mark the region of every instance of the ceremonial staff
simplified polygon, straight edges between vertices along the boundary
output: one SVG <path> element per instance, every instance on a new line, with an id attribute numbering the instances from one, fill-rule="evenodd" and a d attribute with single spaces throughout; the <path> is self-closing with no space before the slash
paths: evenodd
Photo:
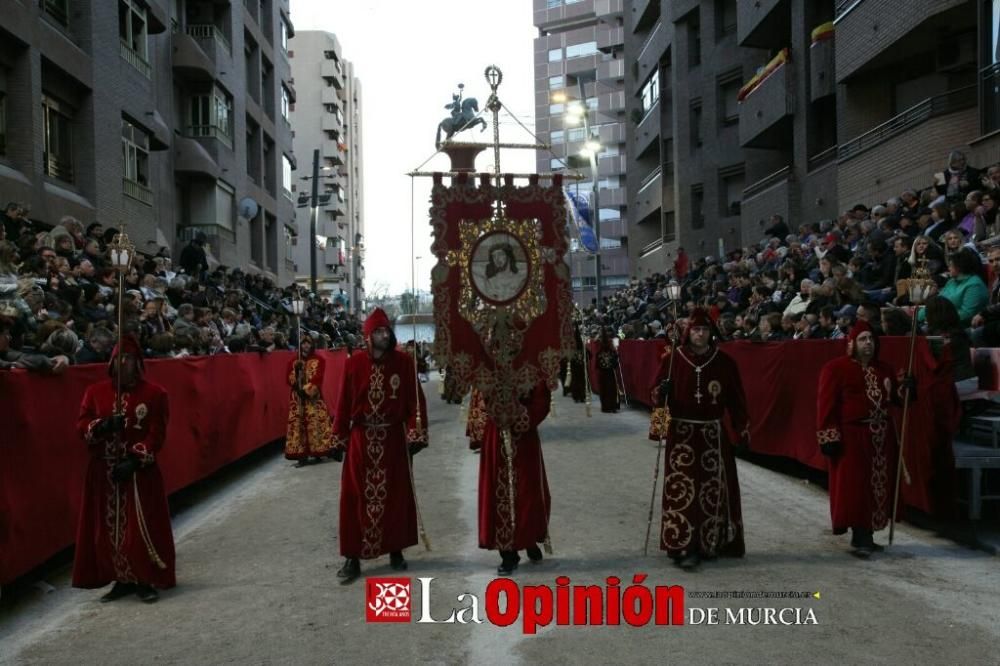
<path id="1" fill-rule="evenodd" d="M 302 354 L 301 350 L 302 336 L 301 319 L 305 311 L 305 302 L 302 298 L 300 286 L 296 285 L 295 295 L 291 303 L 292 311 L 296 318 L 297 334 L 297 362 L 295 366 L 296 393 L 300 404 L 300 422 L 302 437 L 307 437 L 306 410 L 303 388 L 303 377 Z"/>
<path id="2" fill-rule="evenodd" d="M 621 364 L 619 349 L 620 345 L 620 339 L 616 337 L 612 339 L 612 344 L 615 351 L 618 368 L 618 375 L 620 378 L 620 393 L 624 401 L 626 407 L 630 407 L 624 381 L 624 376 Z"/>
<path id="3" fill-rule="evenodd" d="M 924 303 L 930 292 L 933 282 L 925 278 L 920 277 L 909 280 L 909 293 L 910 301 L 914 308 L 912 319 L 910 335 L 907 371 L 905 376 L 908 381 L 913 375 L 913 366 L 914 362 L 918 315 L 920 308 Z M 908 430 L 908 417 L 911 389 L 908 382 L 904 392 L 904 399 L 901 432 L 898 450 L 897 468 L 888 541 L 889 545 L 893 543 L 896 518 L 898 507 L 903 466 L 904 462 L 904 448 Z"/>
<path id="4" fill-rule="evenodd" d="M 117 325 L 116 346 L 118 352 L 115 358 L 114 393 L 114 405 L 113 418 L 122 420 L 122 427 L 115 427 L 113 435 L 116 466 L 127 458 L 122 437 L 125 415 L 124 393 L 122 387 L 122 369 L 123 341 L 125 321 L 124 306 L 125 277 L 129 272 L 135 259 L 135 248 L 126 234 L 124 223 L 120 223 L 119 230 L 108 247 L 112 265 L 118 276 L 118 294 L 116 312 Z M 151 540 L 145 520 L 137 484 L 133 481 L 134 508 L 140 535 L 152 562 L 160 569 L 166 569 L 166 564 L 158 554 Z M 121 551 L 124 544 L 124 535 L 121 531 L 121 521 L 114 519 L 113 545 L 118 557 L 122 557 Z M 115 516 L 121 516 L 122 493 L 114 492 Z"/>
<path id="5" fill-rule="evenodd" d="M 668 395 L 662 396 L 666 417 L 661 425 L 660 437 L 657 446 L 657 453 L 654 468 L 653 486 L 647 521 L 647 528 L 644 546 L 644 556 L 648 554 L 648 545 L 653 517 L 657 486 L 659 479 L 660 458 L 662 449 L 665 453 L 667 433 L 669 426 L 669 416 L 667 402 Z M 677 321 L 677 305 L 681 292 L 681 287 L 673 280 L 667 287 L 671 302 L 674 322 L 672 330 L 670 356 L 668 367 L 668 374 L 666 382 L 669 389 L 672 378 L 672 370 L 677 349 L 678 338 Z"/>
<path id="6" fill-rule="evenodd" d="M 414 206 L 415 193 L 414 188 L 414 180 L 411 175 L 411 283 L 413 290 L 414 311 L 412 315 L 412 324 L 414 345 L 413 370 L 414 385 L 415 414 L 415 427 L 417 434 L 422 433 L 423 428 L 420 401 L 421 392 L 419 378 L 417 359 L 417 342 L 416 319 L 419 302 L 417 298 L 416 285 L 415 227 Z M 419 532 L 426 551 L 431 551 L 431 545 L 427 535 L 418 500 L 413 469 L 413 456 L 407 451 L 407 462 Z"/>

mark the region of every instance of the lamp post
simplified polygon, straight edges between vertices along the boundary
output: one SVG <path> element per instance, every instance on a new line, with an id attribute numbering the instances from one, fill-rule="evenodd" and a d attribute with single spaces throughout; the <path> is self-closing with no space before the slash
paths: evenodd
<path id="1" fill-rule="evenodd" d="M 321 178 L 327 178 L 332 179 L 336 178 L 336 174 L 326 174 L 320 175 L 320 171 L 328 171 L 332 168 L 327 166 L 320 168 L 319 164 L 320 152 L 318 148 L 313 151 L 312 176 L 302 176 L 301 180 L 311 180 L 311 193 L 308 199 L 303 195 L 299 196 L 297 208 L 303 208 L 308 204 L 310 211 L 309 233 L 310 239 L 309 251 L 310 271 L 310 291 L 318 297 L 318 287 L 316 245 L 319 199 L 318 185 Z"/>
<path id="2" fill-rule="evenodd" d="M 305 311 L 305 302 L 302 298 L 300 288 L 296 285 L 296 291 L 291 303 L 292 313 L 296 316 L 297 336 L 297 345 L 298 349 L 297 356 L 301 360 L 301 318 Z"/>
<path id="3" fill-rule="evenodd" d="M 595 271 L 597 308 L 600 309 L 602 298 L 602 272 L 599 193 L 599 176 L 597 154 L 601 148 L 600 143 L 591 136 L 589 121 L 589 109 L 586 105 L 586 99 L 584 87 L 584 80 L 577 78 L 579 100 L 571 104 L 568 109 L 567 120 L 572 124 L 582 121 L 584 127 L 585 141 L 585 148 L 581 151 L 582 155 L 589 158 L 592 177 L 593 209 L 593 224 L 597 248 L 595 253 L 596 267 Z"/>

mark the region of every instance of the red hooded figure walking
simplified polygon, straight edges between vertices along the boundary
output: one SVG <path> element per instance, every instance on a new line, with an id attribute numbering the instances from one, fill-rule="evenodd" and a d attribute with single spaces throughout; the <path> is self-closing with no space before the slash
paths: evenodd
<path id="1" fill-rule="evenodd" d="M 745 551 L 739 486 L 734 451 L 723 420 L 727 415 L 734 432 L 739 434 L 739 447 L 749 446 L 749 421 L 742 385 L 737 364 L 712 342 L 713 325 L 706 311 L 699 307 L 689 318 L 684 344 L 665 353 L 653 389 L 653 404 L 666 406 L 653 411 L 649 439 L 665 440 L 665 475 L 663 484 L 660 547 L 682 568 L 695 569 L 702 560 L 720 556 L 742 557 Z M 670 354 L 676 355 L 671 369 Z"/>
<path id="2" fill-rule="evenodd" d="M 846 355 L 826 363 L 820 372 L 817 403 L 817 441 L 822 451 L 829 459 L 829 493 L 833 533 L 840 534 L 852 529 L 852 554 L 865 559 L 884 548 L 873 541 L 873 532 L 888 526 L 892 509 L 898 454 L 895 428 L 889 411 L 892 404 L 901 404 L 901 393 L 909 385 L 912 399 L 915 395 L 915 382 L 909 378 L 899 383 L 890 365 L 878 360 L 878 340 L 870 326 L 859 320 L 850 331 Z"/>
<path id="3" fill-rule="evenodd" d="M 377 308 L 366 319 L 363 329 L 367 344 L 367 351 L 353 354 L 345 364 L 342 389 L 334 421 L 334 448 L 344 453 L 340 503 L 340 544 L 345 563 L 337 575 L 344 584 L 360 577 L 360 560 L 376 558 L 389 552 L 392 569 L 404 571 L 407 567 L 402 550 L 418 542 L 416 505 L 410 470 L 411 457 L 428 445 L 426 403 L 416 376 L 415 360 L 396 348 L 396 340 L 385 312 Z"/>
<path id="4" fill-rule="evenodd" d="M 287 370 L 287 381 L 292 388 L 289 405 L 284 454 L 287 459 L 298 461 L 296 467 L 307 465 L 311 456 L 317 460 L 332 453 L 332 431 L 330 414 L 322 394 L 322 387 L 325 371 L 325 360 L 315 353 L 314 340 L 310 334 L 303 333 L 300 343 L 300 356 L 290 361 Z"/>
<path id="5" fill-rule="evenodd" d="M 158 597 L 157 589 L 167 589 L 175 586 L 175 552 L 165 488 L 156 460 L 164 444 L 168 418 L 168 400 L 164 388 L 145 380 L 141 348 L 132 336 L 124 336 L 113 352 L 108 372 L 114 373 L 119 362 L 121 367 L 122 413 L 115 416 L 116 399 L 114 381 L 109 379 L 90 386 L 84 394 L 76 427 L 87 445 L 90 455 L 78 525 L 73 573 L 73 586 L 83 588 L 100 588 L 114 581 L 114 586 L 100 601 L 110 601 L 135 593 L 145 602 L 155 602 Z"/>

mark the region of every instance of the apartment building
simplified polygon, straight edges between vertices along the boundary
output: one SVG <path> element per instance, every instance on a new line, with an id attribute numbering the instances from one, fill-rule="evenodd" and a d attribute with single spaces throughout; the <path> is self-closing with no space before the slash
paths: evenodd
<path id="1" fill-rule="evenodd" d="M 623 0 L 533 0 L 534 22 L 539 34 L 534 42 L 536 125 L 537 134 L 542 141 L 552 144 L 552 151 L 538 151 L 537 168 L 539 172 L 561 171 L 567 163 L 586 176 L 586 180 L 570 186 L 583 194 L 590 192 L 597 181 L 601 230 L 602 291 L 605 295 L 627 284 L 631 273 L 628 253 L 629 215 L 626 192 L 625 81 Z M 596 296 L 596 257 L 573 242 L 569 260 L 576 303 L 589 304 Z M 582 123 L 573 123 L 567 116 L 567 106 L 574 103 L 584 104 L 587 111 L 591 137 L 587 137 Z M 588 161 L 578 159 L 589 138 L 601 144 L 597 157 L 598 173 L 594 175 Z"/>
<path id="2" fill-rule="evenodd" d="M 165 246 L 177 252 L 198 231 L 206 233 L 212 255 L 224 265 L 262 273 L 285 283 L 295 274 L 289 249 L 294 232 L 291 174 L 295 166 L 288 106 L 295 98 L 287 55 L 288 40 L 294 33 L 287 0 L 118 0 L 8 0 L 0 17 L 0 198 L 30 204 L 30 217 L 42 226 L 54 226 L 64 214 L 110 226 L 124 222 L 138 250 L 150 254 Z"/>
<path id="3" fill-rule="evenodd" d="M 308 284 L 311 276 L 311 253 L 315 246 L 317 286 L 320 293 L 343 302 L 352 312 L 361 312 L 364 304 L 364 218 L 363 203 L 362 98 L 361 81 L 354 75 L 354 65 L 343 57 L 341 45 L 334 34 L 322 31 L 302 31 L 297 34 L 291 58 L 293 77 L 300 93 L 294 107 L 294 151 L 303 160 L 295 187 L 297 194 L 296 224 L 299 239 L 309 239 L 310 233 L 312 164 L 306 164 L 318 149 L 319 167 L 316 236 L 313 242 L 298 242 L 295 248 L 296 278 L 302 284 Z"/>

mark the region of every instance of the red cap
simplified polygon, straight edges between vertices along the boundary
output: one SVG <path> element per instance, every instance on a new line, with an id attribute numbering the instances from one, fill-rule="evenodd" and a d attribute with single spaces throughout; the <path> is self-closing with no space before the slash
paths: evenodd
<path id="1" fill-rule="evenodd" d="M 389 319 L 385 312 L 380 308 L 375 308 L 366 319 L 363 326 L 363 332 L 366 338 L 370 336 L 377 329 L 383 327 L 391 328 L 391 324 Z"/>
<path id="2" fill-rule="evenodd" d="M 875 356 L 878 357 L 878 336 L 875 330 L 865 321 L 858 319 L 848 334 L 848 341 L 847 352 L 849 356 L 853 356 L 854 348 L 854 342 L 863 332 L 871 333 L 875 342 Z"/>
<path id="3" fill-rule="evenodd" d="M 688 328 L 699 327 L 697 326 L 712 327 L 713 323 L 709 313 L 705 308 L 697 307 L 688 318 Z"/>

